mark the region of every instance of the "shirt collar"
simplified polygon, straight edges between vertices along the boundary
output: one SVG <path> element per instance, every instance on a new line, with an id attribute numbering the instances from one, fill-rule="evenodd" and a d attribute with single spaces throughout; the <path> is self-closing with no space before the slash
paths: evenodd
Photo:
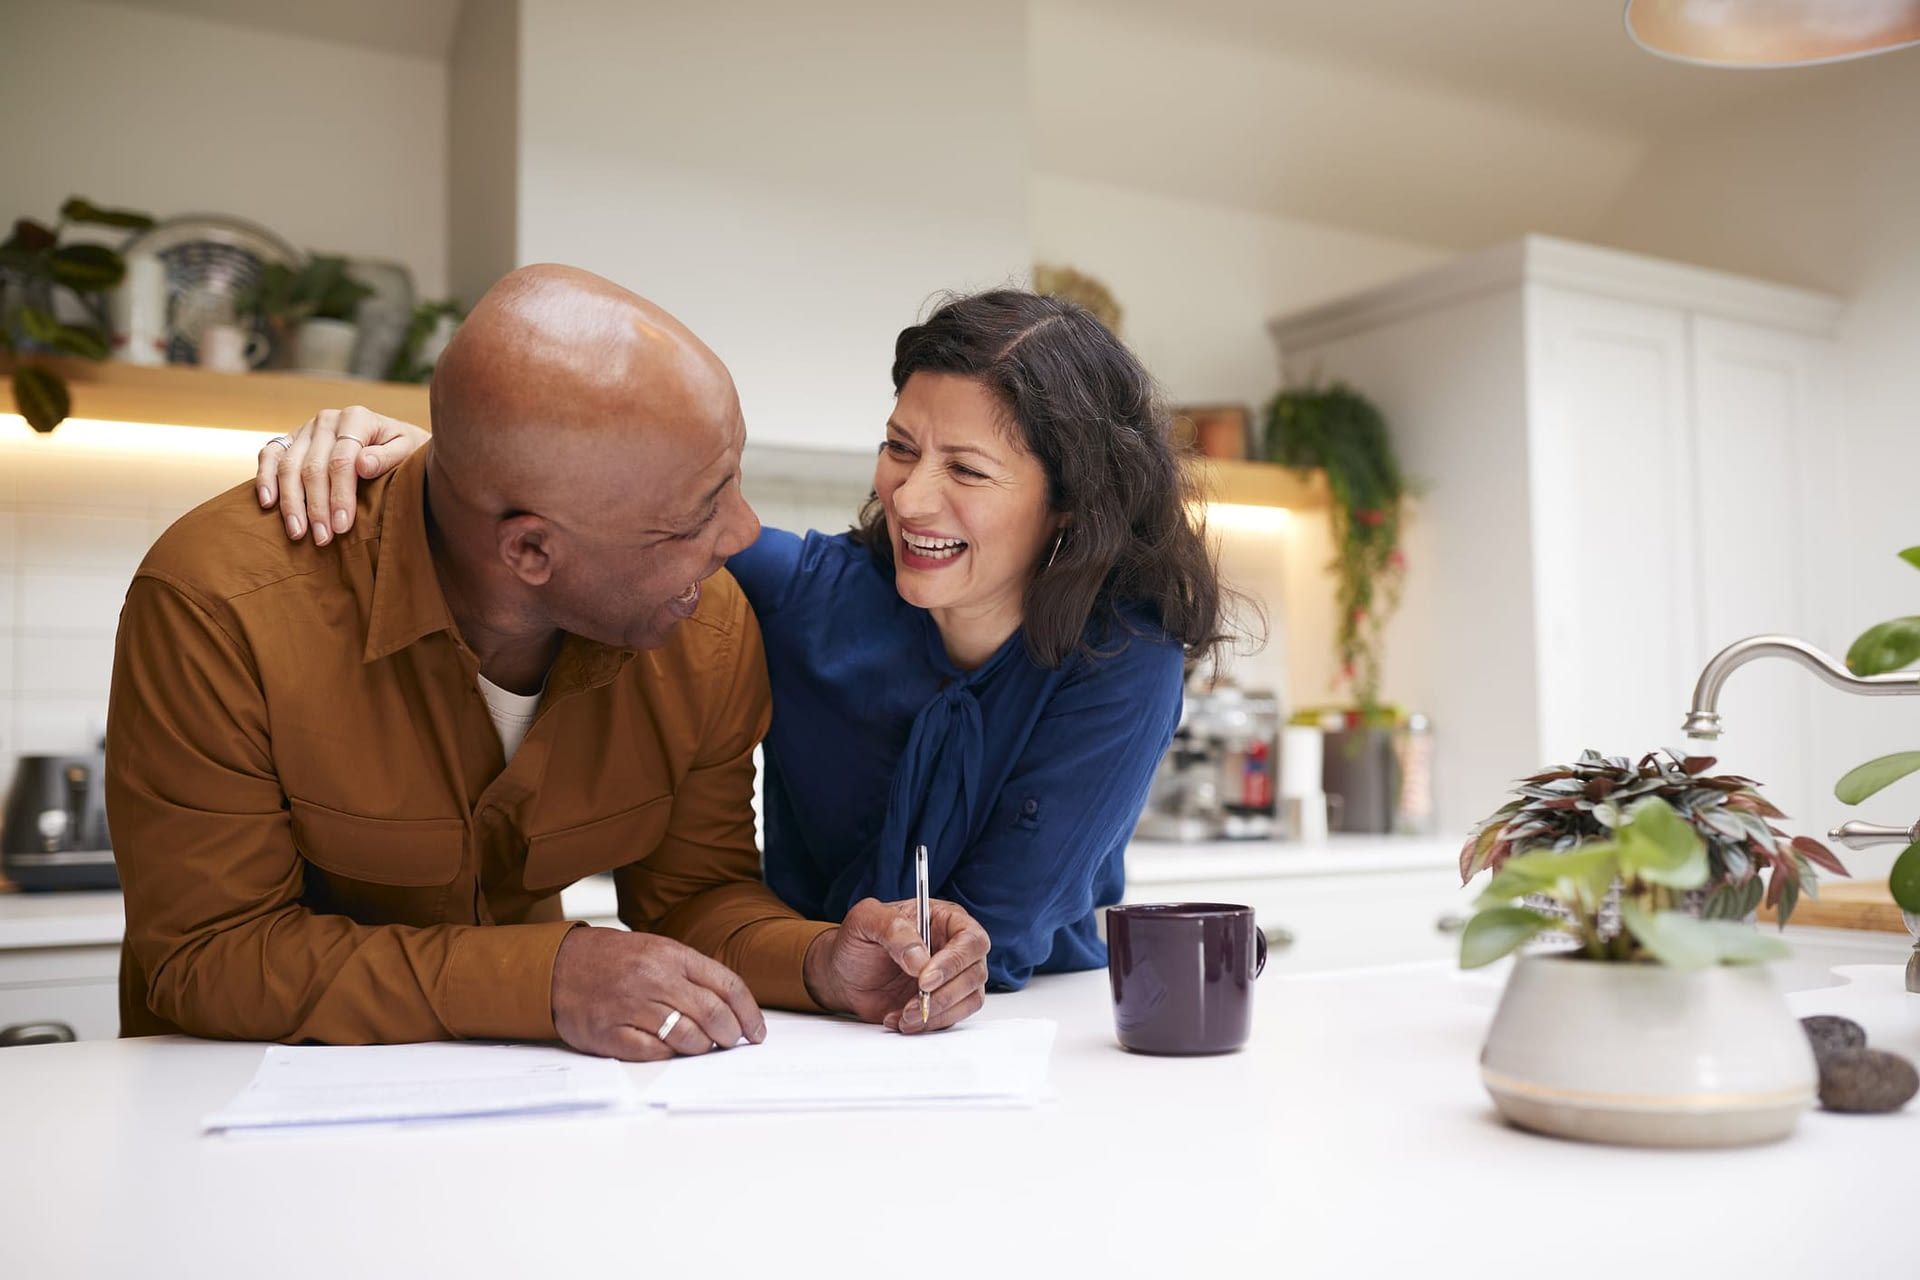
<path id="1" fill-rule="evenodd" d="M 380 660 L 430 634 L 445 631 L 459 638 L 434 566 L 426 528 L 427 504 L 426 481 L 431 439 L 401 464 L 381 496 L 380 547 L 376 563 L 363 662 Z M 566 634 L 547 682 L 550 696 L 607 684 L 635 654 L 634 650 L 607 645 Z"/>
<path id="2" fill-rule="evenodd" d="M 433 564 L 426 529 L 426 474 L 433 444 L 429 441 L 400 464 L 381 496 L 380 539 L 363 658 L 364 663 L 384 658 L 423 637 L 442 630 L 454 631 L 453 621 Z"/>

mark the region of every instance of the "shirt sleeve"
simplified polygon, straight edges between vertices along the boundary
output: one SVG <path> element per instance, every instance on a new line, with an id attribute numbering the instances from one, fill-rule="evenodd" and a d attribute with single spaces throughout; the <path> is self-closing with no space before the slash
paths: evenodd
<path id="1" fill-rule="evenodd" d="M 806 920 L 781 901 L 763 882 L 752 817 L 753 751 L 770 723 L 771 701 L 760 633 L 752 611 L 742 601 L 733 618 L 733 642 L 720 666 L 726 689 L 693 766 L 675 789 L 667 833 L 651 855 L 614 872 L 621 918 L 631 929 L 667 935 L 719 961 L 740 975 L 761 1005 L 804 1011 L 819 1011 L 804 982 L 804 958 L 814 940 L 835 925 Z"/>
<path id="2" fill-rule="evenodd" d="M 1019 989 L 1052 951 L 1056 932 L 1091 915 L 1102 871 L 1128 843 L 1155 772 L 1179 721 L 1184 674 L 1179 648 L 1136 638 L 1122 654 L 1089 662 L 1083 672 L 1065 681 L 1049 700 L 995 804 L 983 835 L 968 849 L 941 891 L 980 920 L 990 937 L 989 980 L 998 988 Z"/>
<path id="3" fill-rule="evenodd" d="M 130 587 L 117 638 L 107 741 L 108 818 L 124 892 L 128 948 L 145 980 L 144 1000 L 153 1012 L 189 1033 L 218 1038 L 346 1043 L 404 1042 L 467 1037 L 553 1039 L 550 992 L 553 957 L 570 924 L 401 926 L 364 924 L 302 905 L 303 871 L 273 759 L 266 701 L 246 647 L 206 606 L 175 586 L 143 575 Z"/>
<path id="4" fill-rule="evenodd" d="M 728 559 L 726 567 L 742 588 L 755 614 L 764 617 L 776 612 L 786 605 L 799 570 L 804 543 L 802 538 L 788 531 L 764 526 L 760 535 L 753 544 Z"/>

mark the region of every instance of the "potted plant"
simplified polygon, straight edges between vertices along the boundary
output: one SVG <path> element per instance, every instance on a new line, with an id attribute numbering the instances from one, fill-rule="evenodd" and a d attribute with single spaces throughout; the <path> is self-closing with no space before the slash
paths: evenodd
<path id="1" fill-rule="evenodd" d="M 1652 751 L 1635 762 L 1587 750 L 1572 764 L 1550 767 L 1519 781 L 1513 798 L 1474 827 L 1461 851 L 1460 868 L 1463 885 L 1483 870 L 1499 871 L 1511 856 L 1535 850 L 1566 852 L 1613 835 L 1629 805 L 1650 797 L 1661 799 L 1705 842 L 1709 873 L 1685 905 L 1707 919 L 1746 919 L 1764 899 L 1785 926 L 1803 892 L 1813 892 L 1816 867 L 1844 877 L 1846 868 L 1824 844 L 1808 836 L 1791 836 L 1770 824 L 1787 816 L 1758 793 L 1758 784 L 1741 776 L 1708 774 L 1716 761 L 1710 757 L 1681 757 L 1669 751 Z"/>
<path id="2" fill-rule="evenodd" d="M 1399 544 L 1407 490 L 1382 412 L 1343 382 L 1324 387 L 1281 390 L 1266 408 L 1265 438 L 1267 459 L 1297 469 L 1324 469 L 1332 499 L 1330 517 L 1334 545 L 1337 613 L 1336 651 L 1342 680 L 1351 688 L 1361 725 L 1377 720 L 1380 712 L 1381 648 L 1383 629 L 1399 604 L 1406 563 Z"/>
<path id="3" fill-rule="evenodd" d="M 456 299 L 419 302 L 414 307 L 406 334 L 385 375 L 388 381 L 408 383 L 429 382 L 434 367 L 466 313 Z"/>
<path id="4" fill-rule="evenodd" d="M 1706 887 L 1712 874 L 1707 840 L 1664 797 L 1646 793 L 1621 809 L 1606 838 L 1509 855 L 1492 878 L 1462 936 L 1461 965 L 1470 969 L 1494 963 L 1546 932 L 1569 934 L 1569 949 L 1520 956 L 1512 969 L 1482 1052 L 1482 1080 L 1505 1119 L 1520 1127 L 1561 1137 L 1636 1145 L 1725 1147 L 1786 1137 L 1816 1096 L 1817 1069 L 1811 1047 L 1764 964 L 1785 954 L 1785 943 L 1741 921 L 1697 918 L 1677 908 L 1683 895 Z M 1607 931 L 1601 913 L 1610 899 L 1617 904 L 1618 929 Z M 1542 898 L 1560 908 L 1551 915 L 1523 902 Z"/>
<path id="5" fill-rule="evenodd" d="M 242 313 L 260 316 L 274 336 L 277 349 L 290 350 L 289 366 L 298 370 L 335 376 L 347 376 L 359 330 L 352 318 L 359 302 L 373 291 L 348 275 L 344 257 L 314 254 L 296 268 L 277 263 L 268 263 L 252 286 L 241 294 L 238 305 Z"/>
<path id="6" fill-rule="evenodd" d="M 1859 635 L 1845 656 L 1849 669 L 1861 676 L 1885 674 L 1906 668 L 1920 660 L 1920 617 L 1908 616 L 1879 623 Z M 1920 768 L 1920 751 L 1909 750 L 1884 755 L 1851 769 L 1835 786 L 1835 796 L 1848 805 L 1858 804 Z M 1890 894 L 1907 915 L 1909 928 L 1920 938 L 1920 841 L 1915 841 L 1898 856 L 1889 874 Z M 1920 545 L 1900 551 L 1901 560 L 1920 569 Z"/>
<path id="7" fill-rule="evenodd" d="M 125 261 L 116 249 L 96 243 L 60 243 L 69 225 L 86 224 L 137 232 L 153 225 L 148 214 L 99 207 L 80 197 L 71 197 L 63 204 L 58 221 L 51 227 L 33 219 L 20 218 L 0 248 L 0 348 L 12 356 L 12 392 L 15 405 L 34 431 L 51 432 L 67 417 L 72 403 L 66 381 L 33 355 L 66 354 L 93 360 L 105 360 L 109 353 L 106 293 L 119 285 L 125 274 Z M 86 317 L 79 323 L 68 323 L 59 316 L 59 301 L 63 295 Z"/>

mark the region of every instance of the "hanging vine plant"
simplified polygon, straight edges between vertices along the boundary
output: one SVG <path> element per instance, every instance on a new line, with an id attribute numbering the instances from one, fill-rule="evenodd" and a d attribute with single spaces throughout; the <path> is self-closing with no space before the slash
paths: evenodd
<path id="1" fill-rule="evenodd" d="M 1266 407 L 1265 435 L 1268 460 L 1299 469 L 1324 468 L 1332 499 L 1330 518 L 1336 554 L 1330 568 L 1336 578 L 1338 619 L 1336 647 L 1341 677 L 1368 723 L 1379 714 L 1383 630 L 1399 604 L 1406 566 L 1400 541 L 1407 490 L 1383 415 L 1374 404 L 1341 382 L 1322 387 L 1281 390 Z"/>

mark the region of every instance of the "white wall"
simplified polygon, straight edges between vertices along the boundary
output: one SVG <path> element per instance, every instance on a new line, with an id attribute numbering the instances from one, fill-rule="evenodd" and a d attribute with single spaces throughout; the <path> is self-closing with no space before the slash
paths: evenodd
<path id="1" fill-rule="evenodd" d="M 0 0 L 0 174 L 5 174 L 3 215 L 51 218 L 70 193 L 166 216 L 196 212 L 228 213 L 259 222 L 300 248 L 395 260 L 407 265 L 428 297 L 444 292 L 446 277 L 446 70 L 442 62 L 88 0 Z"/>
<path id="2" fill-rule="evenodd" d="M 1827 572 L 1815 577 L 1811 602 L 1817 622 L 1809 639 L 1838 655 L 1865 626 L 1892 616 L 1920 612 L 1920 575 L 1894 557 L 1899 549 L 1920 543 L 1920 505 L 1913 496 L 1920 471 L 1920 150 L 1910 136 L 1920 113 L 1920 54 L 1911 51 L 1853 64 L 1845 82 L 1723 118 L 1677 122 L 1650 154 L 1605 224 L 1605 238 L 1624 247 L 1832 290 L 1849 300 L 1840 330 L 1841 398 L 1833 447 L 1844 493 L 1836 509 L 1815 512 Z M 1860 700 L 1821 689 L 1814 698 L 1814 756 L 1829 777 L 1884 751 L 1920 748 L 1920 699 Z M 1851 817 L 1906 824 L 1920 814 L 1920 783 L 1907 782 L 1856 812 L 1826 798 L 1814 812 L 1793 815 L 1808 830 Z M 1885 867 L 1887 856 L 1863 852 L 1846 861 L 1869 873 Z"/>
<path id="3" fill-rule="evenodd" d="M 448 227 L 449 293 L 470 308 L 493 281 L 516 265 L 518 229 L 519 0 L 466 0 L 457 18 L 448 65 L 448 208 L 456 212 Z"/>
<path id="4" fill-rule="evenodd" d="M 722 6 L 636 6 L 616 0 L 523 0 L 519 260 L 565 260 L 599 272 L 665 305 L 712 345 L 737 376 L 751 436 L 767 442 L 825 448 L 871 446 L 885 417 L 893 339 L 938 290 L 978 288 L 1018 278 L 1028 269 L 1025 27 L 1022 3 L 1000 0 L 936 9 L 864 0 L 792 5 L 766 0 Z"/>

